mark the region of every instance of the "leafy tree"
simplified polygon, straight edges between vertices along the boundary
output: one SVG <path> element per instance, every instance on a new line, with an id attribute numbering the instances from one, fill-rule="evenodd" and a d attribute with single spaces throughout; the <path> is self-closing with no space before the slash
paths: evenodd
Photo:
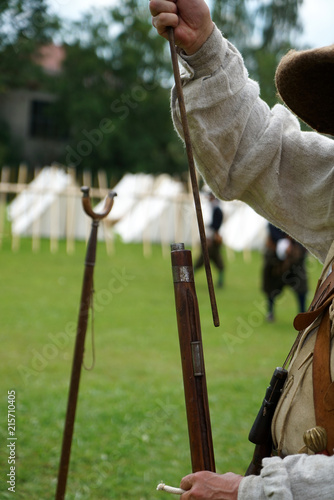
<path id="1" fill-rule="evenodd" d="M 10 89 L 30 85 L 34 85 L 44 77 L 40 67 L 34 61 L 34 56 L 39 46 L 51 42 L 55 32 L 59 27 L 58 19 L 48 14 L 46 0 L 2 0 L 0 4 L 0 93 Z"/>
<path id="2" fill-rule="evenodd" d="M 80 169 L 88 168 L 109 170 L 111 175 L 119 177 L 126 171 L 165 172 L 174 173 L 188 171 L 183 147 L 172 127 L 169 105 L 169 90 L 172 83 L 172 72 L 168 44 L 152 29 L 146 0 L 123 0 L 115 8 L 94 9 L 82 17 L 79 22 L 61 23 L 49 15 L 46 0 L 3 0 L 0 5 L 0 92 L 13 88 L 41 85 L 59 97 L 51 112 L 66 143 L 62 157 L 54 160 L 76 165 Z M 275 102 L 274 72 L 279 59 L 291 44 L 292 34 L 299 28 L 297 12 L 303 0 L 218 0 L 212 0 L 213 18 L 224 33 L 242 52 L 251 75 L 260 82 L 263 98 L 271 105 Z M 38 47 L 51 41 L 55 35 L 62 40 L 66 50 L 66 58 L 61 75 L 50 78 L 33 62 Z"/>
<path id="3" fill-rule="evenodd" d="M 304 0 L 264 0 L 255 2 L 251 0 L 215 0 L 213 6 L 213 18 L 226 37 L 236 44 L 243 56 L 251 77 L 259 81 L 260 85 L 262 98 L 271 106 L 276 102 L 274 79 L 275 70 L 280 59 L 293 44 L 294 38 L 302 29 L 299 19 L 299 9 Z"/>
<path id="4" fill-rule="evenodd" d="M 2 0 L 0 4 L 0 94 L 16 88 L 35 88 L 45 78 L 41 69 L 35 62 L 34 58 L 38 48 L 42 45 L 50 42 L 54 33 L 59 27 L 57 19 L 48 15 L 46 4 L 46 0 Z M 19 160 L 20 144 L 14 142 L 7 124 L 1 122 L 0 145 L 0 165 L 7 164 L 17 164 Z"/>
<path id="5" fill-rule="evenodd" d="M 185 157 L 183 147 L 174 132 L 171 121 L 169 103 L 169 91 L 171 80 L 171 66 L 166 50 L 166 42 L 153 34 L 146 3 L 126 0 L 118 7 L 101 11 L 92 11 L 62 33 L 67 43 L 66 50 L 67 54 L 63 74 L 52 82 L 53 89 L 59 97 L 55 110 L 69 133 L 63 161 L 81 168 L 89 167 L 95 169 L 104 168 L 110 171 L 112 175 L 118 176 L 127 171 L 156 172 L 183 172 L 186 168 Z M 164 86 L 163 81 L 168 81 L 168 85 Z"/>

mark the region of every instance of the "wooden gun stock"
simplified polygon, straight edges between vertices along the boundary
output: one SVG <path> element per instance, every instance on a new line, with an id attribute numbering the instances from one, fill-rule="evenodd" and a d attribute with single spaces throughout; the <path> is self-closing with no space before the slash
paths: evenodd
<path id="1" fill-rule="evenodd" d="M 260 445 L 256 445 L 254 451 L 252 459 L 246 471 L 245 476 L 252 475 L 260 475 L 262 467 L 262 462 L 263 458 L 270 457 L 272 452 L 272 440 L 270 435 L 266 443 Z"/>
<path id="2" fill-rule="evenodd" d="M 249 434 L 249 440 L 256 445 L 255 448 L 252 460 L 247 470 L 245 475 L 259 475 L 262 468 L 262 459 L 266 457 L 270 457 L 272 453 L 272 446 L 271 425 L 274 413 L 287 377 L 287 370 L 278 366 L 275 370 L 267 390 L 260 409 Z"/>
<path id="3" fill-rule="evenodd" d="M 193 472 L 204 470 L 215 472 L 215 466 L 210 418 L 202 342 L 199 312 L 194 280 L 191 252 L 184 249 L 184 243 L 172 245 L 171 255 L 176 309 L 181 358 L 188 428 L 192 468 Z"/>

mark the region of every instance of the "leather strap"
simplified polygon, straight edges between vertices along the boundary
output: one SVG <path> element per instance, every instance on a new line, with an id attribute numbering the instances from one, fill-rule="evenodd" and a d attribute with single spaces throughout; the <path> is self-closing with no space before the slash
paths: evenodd
<path id="1" fill-rule="evenodd" d="M 318 281 L 318 285 L 313 299 L 310 306 L 309 310 L 313 311 L 315 309 L 319 307 L 334 291 L 334 273 L 332 270 L 329 275 L 327 277 L 323 282 L 321 285 Z"/>
<path id="2" fill-rule="evenodd" d="M 329 316 L 329 307 L 324 312 L 318 331 L 314 349 L 313 360 L 313 393 L 316 422 L 317 426 L 325 428 L 327 435 L 327 451 L 329 455 L 334 455 L 334 384 L 331 378 L 330 356 L 331 352 L 331 324 Z"/>
<path id="3" fill-rule="evenodd" d="M 294 328 L 298 331 L 302 330 L 309 326 L 321 313 L 329 304 L 333 298 L 334 294 L 334 271 L 332 271 L 320 286 L 320 280 L 319 282 L 315 294 L 308 311 L 304 313 L 300 313 L 295 317 L 294 322 Z"/>
<path id="4" fill-rule="evenodd" d="M 298 314 L 295 318 L 293 323 L 294 327 L 297 331 L 303 330 L 309 326 L 330 304 L 334 298 L 334 294 L 331 296 L 317 309 L 303 313 Z"/>

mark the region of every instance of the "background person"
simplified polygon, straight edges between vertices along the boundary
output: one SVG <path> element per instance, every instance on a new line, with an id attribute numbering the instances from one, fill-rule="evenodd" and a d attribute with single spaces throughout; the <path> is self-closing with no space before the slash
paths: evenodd
<path id="1" fill-rule="evenodd" d="M 215 265 L 218 271 L 218 287 L 223 287 L 223 281 L 224 263 L 222 255 L 222 238 L 219 232 L 221 226 L 223 222 L 223 212 L 221 208 L 219 200 L 218 200 L 211 191 L 208 196 L 211 212 L 211 222 L 205 228 L 209 258 Z M 202 250 L 194 266 L 194 271 L 200 269 L 204 263 Z"/>
<path id="2" fill-rule="evenodd" d="M 296 296 L 298 305 L 298 312 L 304 312 L 308 288 L 308 284 L 306 266 L 306 258 L 307 252 L 304 247 L 278 228 L 269 223 L 268 226 L 268 234 L 263 259 L 264 259 L 262 271 L 262 289 L 266 296 L 267 300 L 267 321 L 271 322 L 275 320 L 274 309 L 275 301 L 287 285 L 294 291 Z"/>

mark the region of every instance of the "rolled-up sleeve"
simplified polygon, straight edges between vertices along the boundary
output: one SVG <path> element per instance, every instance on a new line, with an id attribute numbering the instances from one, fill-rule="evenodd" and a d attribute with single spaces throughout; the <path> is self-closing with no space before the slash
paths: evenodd
<path id="1" fill-rule="evenodd" d="M 310 456 L 304 454 L 300 455 L 292 455 L 282 459 L 278 457 L 272 457 L 263 460 L 263 468 L 259 476 L 248 476 L 242 479 L 239 487 L 238 500 L 318 500 L 333 500 L 334 496 L 334 456 L 314 455 Z"/>
<path id="2" fill-rule="evenodd" d="M 181 73 L 189 126 L 196 165 L 205 180 L 218 197 L 225 200 L 239 199 L 247 203 L 268 220 L 294 237 L 319 258 L 323 261 L 334 236 L 334 193 L 331 187 L 334 181 L 334 141 L 314 132 L 301 132 L 298 120 L 290 111 L 280 104 L 271 109 L 261 100 L 258 84 L 249 78 L 240 53 L 215 28 L 211 36 L 196 54 L 190 56 L 180 53 Z M 183 133 L 176 93 L 174 88 L 172 94 L 172 109 L 175 128 L 182 138 Z"/>

